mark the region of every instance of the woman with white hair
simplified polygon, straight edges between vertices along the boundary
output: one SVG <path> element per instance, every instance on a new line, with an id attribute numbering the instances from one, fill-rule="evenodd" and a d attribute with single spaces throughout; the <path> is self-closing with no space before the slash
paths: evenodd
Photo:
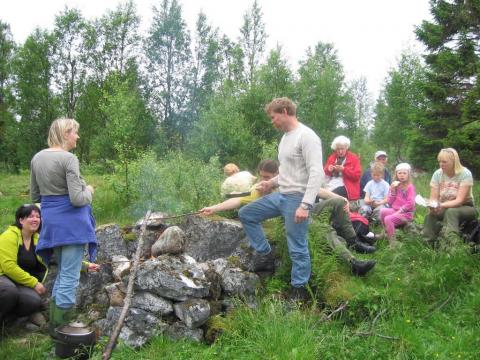
<path id="1" fill-rule="evenodd" d="M 360 179 L 362 171 L 360 161 L 357 155 L 349 151 L 350 143 L 350 139 L 344 136 L 338 136 L 333 141 L 330 148 L 334 151 L 328 158 L 324 168 L 326 176 L 329 177 L 326 185 L 326 189 L 346 198 L 350 201 L 358 200 L 360 197 Z"/>
<path id="2" fill-rule="evenodd" d="M 91 203 L 94 191 L 92 186 L 88 185 L 80 175 L 78 158 L 69 151 L 74 149 L 79 138 L 78 132 L 79 126 L 78 122 L 73 119 L 60 118 L 52 122 L 49 130 L 48 141 L 49 148 L 36 153 L 31 162 L 31 182 L 30 189 L 33 202 L 41 202 L 42 218 L 42 226 L 36 251 L 46 265 L 54 252 L 58 266 L 58 271 L 53 288 L 50 304 L 50 335 L 55 338 L 55 328 L 69 322 L 75 302 L 84 252 L 87 245 L 90 261 L 94 260 L 96 252 L 95 220 L 92 213 Z M 97 264 L 87 263 L 88 270 L 93 271 L 99 268 Z"/>
<path id="3" fill-rule="evenodd" d="M 460 240 L 460 224 L 465 221 L 469 221 L 475 219 L 478 215 L 474 204 L 474 200 L 472 192 L 473 184 L 473 178 L 471 173 L 468 169 L 461 165 L 457 151 L 452 148 L 445 148 L 440 151 L 437 157 L 440 168 L 434 172 L 430 184 L 431 188 L 429 204 L 437 206 L 429 208 L 429 213 L 425 218 L 423 234 L 432 245 L 440 245 L 446 249 L 450 247 Z M 441 241 L 441 244 L 437 244 L 436 241 Z M 443 234 L 438 238 L 439 233 Z"/>

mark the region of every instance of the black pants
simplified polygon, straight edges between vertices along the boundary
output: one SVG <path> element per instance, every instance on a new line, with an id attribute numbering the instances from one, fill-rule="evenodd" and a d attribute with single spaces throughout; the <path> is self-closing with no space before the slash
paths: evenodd
<path id="1" fill-rule="evenodd" d="M 17 284 L 11 280 L 6 276 L 2 275 L 0 278 L 0 322 L 9 315 L 13 315 L 18 317 L 27 316 L 43 309 L 44 308 L 43 303 L 41 298 L 34 289 Z"/>
<path id="2" fill-rule="evenodd" d="M 347 191 L 345 186 L 341 186 L 332 190 L 332 192 L 339 195 L 344 197 L 348 199 L 348 196 Z"/>

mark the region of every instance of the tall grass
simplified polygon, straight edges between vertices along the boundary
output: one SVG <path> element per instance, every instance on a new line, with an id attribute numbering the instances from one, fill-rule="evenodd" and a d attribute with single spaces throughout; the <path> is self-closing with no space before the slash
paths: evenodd
<path id="1" fill-rule="evenodd" d="M 257 297 L 257 308 L 241 305 L 224 317 L 224 333 L 210 346 L 187 341 L 172 341 L 160 336 L 141 349 L 133 350 L 120 343 L 114 352 L 113 359 L 336 359 L 478 359 L 480 344 L 480 255 L 470 253 L 466 245 L 448 253 L 433 250 L 424 244 L 421 236 L 399 230 L 398 237 L 403 245 L 393 251 L 383 242 L 378 243 L 378 251 L 371 255 L 355 255 L 364 259 L 370 258 L 378 261 L 375 269 L 364 278 L 352 276 L 348 265 L 337 259 L 326 244 L 325 233 L 328 229 L 328 214 L 313 218 L 309 233 L 309 242 L 312 260 L 311 288 L 316 301 L 301 308 L 293 306 L 282 299 L 282 292 L 289 286 L 290 266 L 282 222 L 277 219 L 266 223 L 266 231 L 282 257 L 282 262 L 274 277 L 267 280 Z M 173 157 L 169 162 L 149 166 L 150 170 L 159 171 L 163 176 L 148 178 L 183 203 L 181 211 L 198 208 L 200 202 L 211 203 L 218 200 L 218 185 L 221 180 L 220 165 L 216 171 L 213 165 L 195 179 L 196 184 L 207 184 L 207 192 L 187 191 L 196 185 L 182 185 L 182 181 L 189 181 L 199 164 L 184 158 Z M 98 224 L 112 221 L 127 224 L 135 219 L 128 207 L 120 202 L 118 194 L 110 186 L 112 179 L 104 176 L 87 174 L 86 179 L 96 187 L 94 209 Z M 3 339 L 0 344 L 0 359 L 50 359 L 53 345 L 47 336 L 18 330 Z M 12 222 L 14 208 L 28 200 L 28 173 L 17 175 L 3 174 L 0 178 L 0 206 L 2 227 Z M 418 192 L 427 197 L 429 191 L 429 174 L 414 180 Z M 426 211 L 419 207 L 414 220 L 421 224 Z M 101 359 L 101 345 L 92 358 Z M 475 198 L 479 197 L 479 185 L 474 188 Z M 195 193 L 196 199 L 184 200 Z M 155 201 L 166 201 L 161 195 Z M 189 171 L 182 175 L 187 166 Z"/>

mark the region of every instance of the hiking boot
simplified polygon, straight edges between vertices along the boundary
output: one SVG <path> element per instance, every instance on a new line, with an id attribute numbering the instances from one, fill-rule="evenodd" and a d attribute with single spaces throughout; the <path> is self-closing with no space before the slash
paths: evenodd
<path id="1" fill-rule="evenodd" d="M 353 250 L 359 253 L 366 254 L 372 253 L 376 251 L 376 247 L 366 244 L 358 240 L 355 240 L 351 247 Z"/>
<path id="2" fill-rule="evenodd" d="M 35 312 L 29 316 L 28 320 L 35 325 L 40 326 L 38 327 L 43 327 L 47 322 L 44 316 L 41 312 Z"/>
<path id="3" fill-rule="evenodd" d="M 363 276 L 369 272 L 375 266 L 376 262 L 373 260 L 365 260 L 367 261 L 359 260 L 353 258 L 350 263 L 351 263 L 351 270 L 354 275 L 359 276 Z"/>
<path id="4" fill-rule="evenodd" d="M 306 288 L 303 286 L 297 287 L 291 286 L 290 292 L 289 295 L 289 300 L 295 302 L 303 303 L 308 301 L 310 299 L 310 295 Z"/>

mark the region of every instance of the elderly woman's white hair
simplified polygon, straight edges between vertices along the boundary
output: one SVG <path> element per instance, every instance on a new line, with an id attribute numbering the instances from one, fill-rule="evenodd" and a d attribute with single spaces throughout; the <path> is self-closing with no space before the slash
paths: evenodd
<path id="1" fill-rule="evenodd" d="M 331 149 L 335 151 L 338 145 L 342 145 L 346 146 L 347 150 L 350 146 L 350 139 L 345 136 L 342 135 L 340 136 L 335 137 L 331 144 Z"/>

